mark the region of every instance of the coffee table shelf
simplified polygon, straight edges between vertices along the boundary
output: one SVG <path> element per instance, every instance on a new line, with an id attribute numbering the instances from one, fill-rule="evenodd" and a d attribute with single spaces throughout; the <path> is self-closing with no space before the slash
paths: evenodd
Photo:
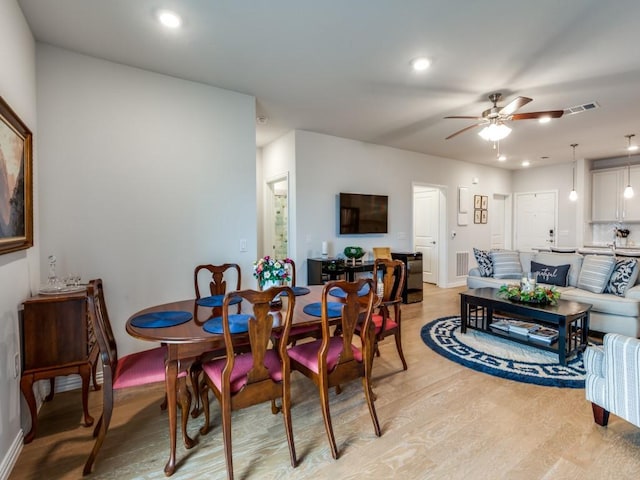
<path id="1" fill-rule="evenodd" d="M 498 290 L 491 288 L 479 288 L 465 291 L 460 294 L 461 300 L 461 332 L 466 333 L 467 328 L 479 330 L 495 336 L 507 339 L 514 342 L 528 345 L 558 354 L 559 363 L 566 366 L 568 357 L 586 348 L 588 337 L 590 312 L 592 305 L 559 299 L 556 305 L 535 305 L 515 302 L 502 298 L 497 295 Z M 542 344 L 529 339 L 491 330 L 490 326 L 498 315 L 527 321 L 558 330 L 558 339 L 549 345 Z"/>

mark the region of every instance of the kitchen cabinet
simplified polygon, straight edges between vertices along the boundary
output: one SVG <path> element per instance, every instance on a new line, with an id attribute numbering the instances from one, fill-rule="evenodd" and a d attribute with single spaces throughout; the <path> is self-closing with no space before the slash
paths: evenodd
<path id="1" fill-rule="evenodd" d="M 630 199 L 625 199 L 623 195 L 624 189 L 629 183 L 627 167 L 594 171 L 592 175 L 592 222 L 640 222 L 640 166 L 634 166 L 630 168 L 631 176 L 631 184 L 635 190 L 635 196 Z"/>

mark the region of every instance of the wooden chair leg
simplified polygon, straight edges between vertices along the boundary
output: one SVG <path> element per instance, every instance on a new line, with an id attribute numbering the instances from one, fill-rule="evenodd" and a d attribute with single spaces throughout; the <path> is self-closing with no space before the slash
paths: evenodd
<path id="1" fill-rule="evenodd" d="M 367 377 L 363 377 L 363 387 L 367 403 L 371 417 L 373 423 L 376 436 L 381 436 L 381 432 L 377 415 L 375 408 L 374 399 L 374 395 L 372 391 L 370 383 Z"/>
<path id="2" fill-rule="evenodd" d="M 228 480 L 233 480 L 233 468 L 232 451 L 231 418 L 231 410 L 230 399 L 223 399 L 221 402 L 222 417 L 223 429 L 224 447 L 227 470 L 227 476 Z"/>
<path id="3" fill-rule="evenodd" d="M 113 409 L 114 395 L 113 390 L 109 388 L 105 388 L 103 398 L 103 412 L 96 426 L 96 431 L 98 426 L 100 428 L 97 437 L 91 452 L 85 464 L 83 471 L 83 476 L 88 475 L 91 471 L 96 458 L 106 436 L 111 420 Z"/>
<path id="4" fill-rule="evenodd" d="M 609 418 L 609 414 L 610 412 L 606 410 L 602 407 L 592 402 L 592 408 L 594 420 L 598 425 L 603 426 L 607 426 Z"/>
<path id="5" fill-rule="evenodd" d="M 285 428 L 290 454 L 290 460 L 293 468 L 297 467 L 297 461 L 293 436 L 293 433 L 291 417 L 291 411 L 290 388 L 288 379 L 283 379 L 282 413 L 283 413 Z"/>
<path id="6" fill-rule="evenodd" d="M 407 370 L 408 368 L 407 363 L 404 356 L 402 348 L 401 339 L 401 334 L 400 330 L 397 330 L 397 331 L 394 336 L 395 336 L 395 341 L 398 353 L 402 362 L 403 366 L 403 370 Z"/>
<path id="7" fill-rule="evenodd" d="M 329 396 L 328 387 L 325 385 L 320 385 L 320 399 L 325 428 L 331 449 L 332 457 L 337 460 L 339 456 L 334 434 L 332 427 L 329 405 Z"/>
<path id="8" fill-rule="evenodd" d="M 208 386 L 204 378 L 200 383 L 200 392 L 202 407 L 204 414 L 205 419 L 204 424 L 200 429 L 200 433 L 203 435 L 207 434 L 210 430 L 210 409 L 208 395 Z"/>

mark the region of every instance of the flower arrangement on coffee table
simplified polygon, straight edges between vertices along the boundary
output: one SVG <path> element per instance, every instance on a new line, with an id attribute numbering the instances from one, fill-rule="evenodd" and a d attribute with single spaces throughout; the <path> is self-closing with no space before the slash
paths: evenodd
<path id="1" fill-rule="evenodd" d="M 253 275 L 258 281 L 260 288 L 262 288 L 268 283 L 285 283 L 290 281 L 290 272 L 286 265 L 291 263 L 291 259 L 287 258 L 280 260 L 273 258 L 268 255 L 254 262 Z"/>
<path id="2" fill-rule="evenodd" d="M 523 291 L 520 286 L 516 284 L 504 285 L 500 286 L 497 296 L 518 302 L 543 305 L 552 304 L 556 304 L 558 299 L 560 298 L 560 293 L 552 286 L 537 286 L 531 290 Z"/>

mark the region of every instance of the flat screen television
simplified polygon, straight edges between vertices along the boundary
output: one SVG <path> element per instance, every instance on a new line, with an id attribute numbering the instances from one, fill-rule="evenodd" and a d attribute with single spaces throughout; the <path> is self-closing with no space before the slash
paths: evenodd
<path id="1" fill-rule="evenodd" d="M 346 234 L 375 234 L 388 233 L 388 196 L 380 195 L 359 194 L 349 193 L 340 193 L 339 200 L 339 232 L 341 235 Z"/>

